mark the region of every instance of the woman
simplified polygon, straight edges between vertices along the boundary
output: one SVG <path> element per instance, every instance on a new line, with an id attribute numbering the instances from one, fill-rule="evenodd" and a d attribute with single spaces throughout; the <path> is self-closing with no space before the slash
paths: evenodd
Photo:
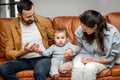
<path id="1" fill-rule="evenodd" d="M 94 10 L 87 10 L 79 16 L 79 18 L 81 22 L 81 26 L 75 31 L 75 35 L 77 40 L 78 45 L 81 47 L 81 50 L 79 54 L 75 56 L 75 58 L 73 60 L 73 65 L 72 76 L 71 80 L 96 80 L 96 74 L 100 73 L 103 70 L 109 67 L 110 68 L 114 65 L 115 61 L 115 59 L 118 53 L 120 53 L 120 36 L 119 32 L 113 25 L 106 23 L 105 19 L 104 19 L 100 13 Z"/>

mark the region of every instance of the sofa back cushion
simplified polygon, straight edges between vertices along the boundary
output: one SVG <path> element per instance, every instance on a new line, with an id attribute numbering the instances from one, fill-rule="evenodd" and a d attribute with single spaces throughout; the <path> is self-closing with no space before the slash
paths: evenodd
<path id="1" fill-rule="evenodd" d="M 60 16 L 53 18 L 53 25 L 54 29 L 58 27 L 62 27 L 66 29 L 68 34 L 68 40 L 74 44 L 76 43 L 76 40 L 74 34 L 75 30 L 77 29 L 80 24 L 79 18 L 76 16 Z"/>
<path id="2" fill-rule="evenodd" d="M 106 20 L 109 21 L 107 22 L 113 25 L 120 31 L 120 12 L 110 12 L 112 13 L 108 13 L 106 16 Z"/>
<path id="3" fill-rule="evenodd" d="M 0 18 L 0 58 L 3 57 L 1 58 L 5 57 L 5 44 L 6 30 L 7 28 L 9 23 L 12 19 L 13 18 Z"/>

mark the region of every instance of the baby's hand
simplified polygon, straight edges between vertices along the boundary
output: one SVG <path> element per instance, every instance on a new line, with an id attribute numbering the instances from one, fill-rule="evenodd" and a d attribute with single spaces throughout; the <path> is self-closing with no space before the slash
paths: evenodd
<path id="1" fill-rule="evenodd" d="M 64 52 L 68 53 L 72 53 L 72 50 L 69 48 L 64 50 L 66 51 Z"/>

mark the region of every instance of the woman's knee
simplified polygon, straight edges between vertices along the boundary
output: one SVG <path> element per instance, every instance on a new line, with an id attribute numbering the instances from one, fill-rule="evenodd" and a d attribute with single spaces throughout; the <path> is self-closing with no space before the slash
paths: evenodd
<path id="1" fill-rule="evenodd" d="M 97 68 L 94 63 L 88 63 L 87 65 L 86 63 L 85 70 L 87 72 L 89 72 L 93 74 L 93 73 L 97 73 Z"/>

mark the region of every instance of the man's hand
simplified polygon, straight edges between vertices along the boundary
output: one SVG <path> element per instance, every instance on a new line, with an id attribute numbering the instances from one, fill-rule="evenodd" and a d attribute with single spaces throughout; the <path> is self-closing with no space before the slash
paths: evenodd
<path id="1" fill-rule="evenodd" d="M 26 43 L 23 48 L 23 49 L 20 50 L 16 56 L 17 57 L 21 56 L 30 52 L 42 53 L 43 52 L 39 49 L 39 45 L 35 43 L 31 45 L 28 43 Z"/>
<path id="2" fill-rule="evenodd" d="M 31 45 L 28 43 L 26 43 L 23 49 L 23 51 L 27 53 L 32 52 L 37 52 L 39 48 L 39 45 L 35 43 Z"/>
<path id="3" fill-rule="evenodd" d="M 66 49 L 64 53 L 64 57 L 66 60 L 67 61 L 71 61 L 74 56 L 74 55 L 71 49 Z"/>

